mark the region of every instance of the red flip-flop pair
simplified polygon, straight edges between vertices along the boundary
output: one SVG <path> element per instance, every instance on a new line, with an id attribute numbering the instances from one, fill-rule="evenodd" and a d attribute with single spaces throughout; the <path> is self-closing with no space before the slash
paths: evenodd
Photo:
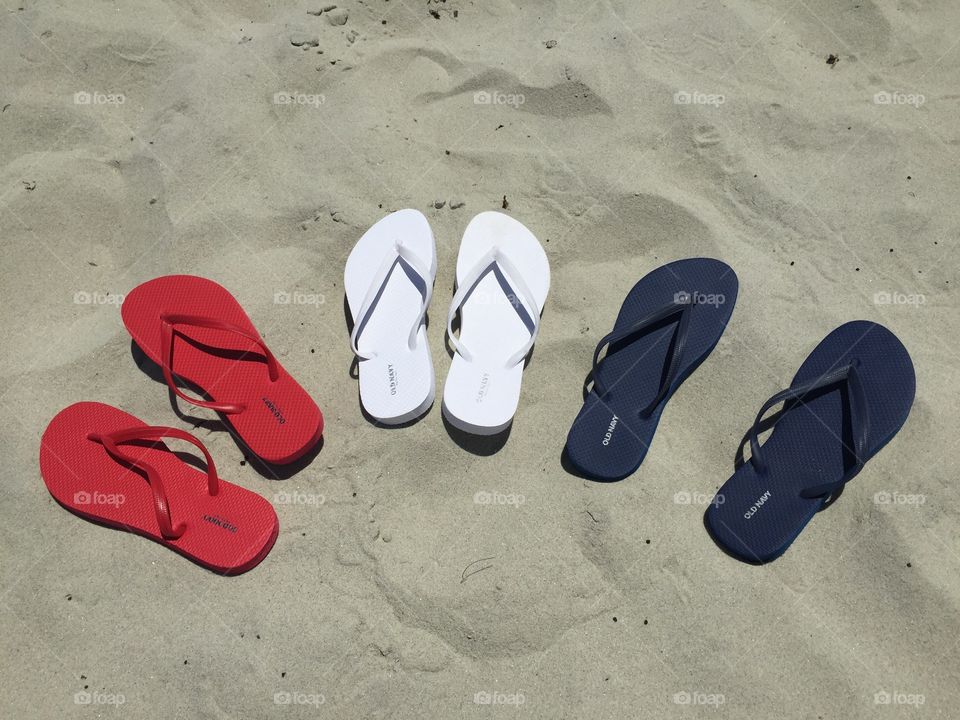
<path id="1" fill-rule="evenodd" d="M 83 401 L 64 409 L 53 419 L 42 437 L 40 453 L 41 474 L 52 496 L 67 509 L 87 519 L 143 535 L 182 554 L 201 565 L 221 574 L 239 574 L 257 565 L 270 550 L 278 534 L 278 519 L 271 505 L 258 495 L 219 479 L 212 459 L 201 442 L 188 433 L 167 426 L 148 426 L 128 413 L 104 404 Z M 266 463 L 280 465 L 297 461 L 317 445 L 323 430 L 323 416 L 313 400 L 276 360 L 239 304 L 224 287 L 203 278 L 179 275 L 158 278 L 138 286 L 127 296 L 122 307 L 123 322 L 141 350 L 160 367 L 172 392 L 179 398 L 221 414 L 243 444 Z M 203 452 L 207 463 L 206 474 L 181 460 L 160 439 L 173 437 L 191 442 Z M 198 389 L 206 398 L 190 397 L 177 386 L 177 379 Z"/>

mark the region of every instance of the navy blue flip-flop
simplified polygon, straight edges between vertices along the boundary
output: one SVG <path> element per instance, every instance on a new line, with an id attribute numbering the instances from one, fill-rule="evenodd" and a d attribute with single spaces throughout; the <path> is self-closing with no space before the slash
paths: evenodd
<path id="1" fill-rule="evenodd" d="M 593 386 L 569 432 L 566 447 L 567 458 L 576 470 L 589 478 L 606 481 L 622 479 L 635 471 L 643 460 L 656 430 L 663 408 L 680 385 L 709 354 L 723 333 L 734 308 L 738 290 L 737 276 L 729 266 L 715 259 L 691 258 L 666 264 L 648 274 L 633 287 L 625 299 L 612 332 L 602 338 L 594 353 L 592 374 Z M 601 361 L 600 355 L 605 347 L 608 351 Z"/>
<path id="2" fill-rule="evenodd" d="M 720 489 L 705 515 L 707 529 L 720 546 L 739 559 L 758 564 L 774 560 L 786 550 L 818 510 L 822 509 L 900 429 L 908 415 L 915 395 L 915 372 L 909 353 L 894 334 L 882 326 L 865 320 L 846 323 L 828 334 L 803 363 L 787 390 L 777 393 L 763 405 L 749 434 L 751 456 Z M 772 418 L 775 430 L 761 447 L 757 436 L 770 424 L 763 422 L 766 412 L 783 402 L 784 408 Z"/>

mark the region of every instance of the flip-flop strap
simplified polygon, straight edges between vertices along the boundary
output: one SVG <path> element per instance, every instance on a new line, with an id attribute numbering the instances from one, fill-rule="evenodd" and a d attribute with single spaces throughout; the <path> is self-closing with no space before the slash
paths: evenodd
<path id="1" fill-rule="evenodd" d="M 783 413 L 777 417 L 777 422 L 787 412 L 802 404 L 810 394 L 828 386 L 843 382 L 849 400 L 851 432 L 856 469 L 861 468 L 866 461 L 867 445 L 870 426 L 869 410 L 862 382 L 857 369 L 860 361 L 854 361 L 847 365 L 822 376 L 814 381 L 776 393 L 761 407 L 750 433 L 751 461 L 758 473 L 766 473 L 768 465 L 764 459 L 759 441 L 762 420 L 768 410 L 781 403 L 785 403 Z M 819 497 L 833 493 L 846 481 L 840 480 L 802 489 L 801 496 L 810 498 Z"/>
<path id="2" fill-rule="evenodd" d="M 650 403 L 637 414 L 643 418 L 650 416 L 669 391 L 678 373 L 686 343 L 692 310 L 696 303 L 696 294 L 678 292 L 672 302 L 648 314 L 635 323 L 620 329 L 616 329 L 602 338 L 595 349 L 592 375 L 595 391 L 601 398 L 611 389 L 604 384 L 598 371 L 602 363 L 600 355 L 604 348 L 628 337 L 648 329 L 660 322 L 675 315 L 679 315 L 668 355 L 666 359 L 667 368 L 656 395 Z"/>
<path id="3" fill-rule="evenodd" d="M 230 403 L 200 400 L 183 393 L 175 383 L 173 369 L 173 341 L 176 326 L 182 325 L 233 332 L 257 344 L 262 350 L 266 359 L 270 381 L 275 382 L 279 376 L 279 365 L 263 340 L 257 335 L 239 326 L 209 317 L 183 314 L 162 314 L 160 318 L 161 322 L 161 368 L 168 386 L 176 396 L 194 405 L 226 414 L 233 414 L 241 412 L 247 407 L 241 403 Z"/>
<path id="4" fill-rule="evenodd" d="M 101 443 L 109 454 L 145 471 L 152 493 L 155 513 L 163 537 L 170 540 L 179 538 L 186 529 L 185 523 L 181 523 L 175 528 L 172 523 L 169 504 L 162 480 L 157 470 L 139 457 L 121 451 L 117 444 L 143 439 L 158 439 L 164 437 L 171 437 L 184 440 L 193 444 L 203 453 L 207 466 L 209 496 L 217 496 L 219 489 L 219 480 L 213 459 L 203 444 L 192 435 L 176 428 L 161 426 L 139 426 L 102 434 L 92 434 L 88 436 L 90 440 Z"/>
<path id="5" fill-rule="evenodd" d="M 359 350 L 358 341 L 364 327 L 393 270 L 403 262 L 419 275 L 423 282 L 425 288 L 419 313 L 412 326 L 408 338 L 408 346 L 411 350 L 415 348 L 419 330 L 424 321 L 432 294 L 433 286 L 432 274 L 429 265 L 398 239 L 390 252 L 386 254 L 371 283 L 361 306 L 356 316 L 351 336 L 351 347 L 358 358 L 368 360 L 376 356 L 376 352 L 364 353 Z"/>
<path id="6" fill-rule="evenodd" d="M 457 291 L 452 299 L 447 322 L 448 335 L 453 346 L 468 361 L 472 361 L 473 355 L 453 332 L 453 319 L 478 282 L 492 266 L 497 265 L 514 290 L 519 293 L 520 299 L 513 293 L 508 293 L 507 297 L 516 310 L 518 305 L 522 305 L 521 300 L 526 304 L 533 326 L 530 336 L 523 346 L 510 356 L 504 366 L 508 369 L 523 361 L 534 345 L 540 328 L 540 314 L 536 298 L 524 280 L 522 274 L 507 256 L 495 245 L 475 264 L 458 285 Z"/>

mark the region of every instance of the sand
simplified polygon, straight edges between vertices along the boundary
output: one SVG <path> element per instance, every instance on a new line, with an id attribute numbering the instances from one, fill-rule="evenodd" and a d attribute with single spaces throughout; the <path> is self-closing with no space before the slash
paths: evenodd
<path id="1" fill-rule="evenodd" d="M 957 494 L 958 175 L 957 6 L 911 0 L 691 3 L 347 0 L 343 3 L 144 0 L 119 4 L 6 1 L 0 21 L 0 275 L 2 467 L 0 617 L 4 717 L 661 718 L 957 718 L 960 540 Z M 112 403 L 151 423 L 193 427 L 173 414 L 163 386 L 137 368 L 119 313 L 120 296 L 147 279 L 176 271 L 209 276 L 234 292 L 288 370 L 311 392 L 327 415 L 325 446 L 311 464 L 285 480 L 260 475 L 213 416 L 187 409 L 225 477 L 276 502 L 282 533 L 263 565 L 238 578 L 219 578 L 145 539 L 86 523 L 55 504 L 42 483 L 37 462 L 40 434 L 58 410 L 80 399 Z M 403 429 L 377 429 L 360 414 L 343 304 L 342 269 L 361 232 L 389 211 L 412 206 L 428 214 L 438 240 L 439 274 L 428 328 L 440 387 L 445 377 L 444 324 L 460 234 L 473 214 L 504 206 L 548 249 L 554 281 L 512 431 L 503 443 L 477 445 L 447 431 L 437 404 L 423 420 Z M 732 471 L 735 448 L 763 400 L 788 383 L 799 363 L 828 331 L 851 318 L 881 321 L 902 339 L 917 366 L 917 399 L 904 429 L 776 563 L 754 568 L 722 554 L 702 528 L 704 504 Z M 610 329 L 624 295 L 640 277 L 664 262 L 691 256 L 716 256 L 733 266 L 741 279 L 738 305 L 719 347 L 670 401 L 649 455 L 632 478 L 603 486 L 567 474 L 559 460 L 596 341 Z M 482 504 L 477 493 L 498 493 L 511 503 Z"/>

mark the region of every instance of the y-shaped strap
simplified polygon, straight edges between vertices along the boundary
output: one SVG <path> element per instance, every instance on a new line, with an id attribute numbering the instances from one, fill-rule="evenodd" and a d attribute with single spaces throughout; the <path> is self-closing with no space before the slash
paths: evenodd
<path id="1" fill-rule="evenodd" d="M 419 313 L 411 328 L 408 338 L 408 346 L 412 351 L 416 345 L 416 341 L 419 330 L 425 318 L 432 294 L 433 286 L 432 275 L 428 264 L 397 239 L 391 251 L 386 254 L 370 285 L 364 300 L 356 315 L 351 336 L 351 347 L 358 358 L 369 360 L 376 356 L 376 352 L 364 353 L 359 350 L 358 341 L 364 327 L 375 305 L 393 270 L 403 262 L 417 273 L 423 281 L 425 289 Z"/>
<path id="2" fill-rule="evenodd" d="M 189 433 L 171 427 L 159 426 L 139 426 L 102 434 L 90 434 L 88 439 L 102 444 L 109 454 L 145 471 L 152 492 L 156 517 L 163 537 L 172 540 L 179 538 L 187 528 L 183 522 L 174 528 L 171 520 L 169 502 L 160 476 L 155 468 L 138 457 L 121 451 L 116 445 L 140 439 L 158 439 L 164 437 L 172 437 L 188 441 L 200 449 L 206 459 L 208 479 L 208 491 L 210 496 L 217 496 L 219 489 L 219 481 L 213 459 L 203 444 Z"/>
<path id="3" fill-rule="evenodd" d="M 691 312 L 696 303 L 696 294 L 680 292 L 675 295 L 673 302 L 662 307 L 648 314 L 638 321 L 624 328 L 616 329 L 601 339 L 595 350 L 593 358 L 593 370 L 592 375 L 595 392 L 602 398 L 609 390 L 602 381 L 598 371 L 600 364 L 599 356 L 603 348 L 649 328 L 666 319 L 678 314 L 679 316 L 671 345 L 673 351 L 668 351 L 667 370 L 656 395 L 648 405 L 638 413 L 641 418 L 648 418 L 667 394 L 678 373 L 688 333 Z"/>
<path id="4" fill-rule="evenodd" d="M 823 376 L 815 381 L 781 391 L 773 396 L 761 407 L 750 433 L 751 461 L 758 473 L 766 473 L 768 465 L 763 458 L 759 441 L 762 419 L 769 409 L 781 403 L 785 403 L 784 412 L 790 411 L 803 402 L 812 392 L 844 381 L 851 411 L 850 419 L 853 445 L 852 451 L 856 462 L 855 469 L 861 468 L 866 461 L 867 443 L 870 426 L 869 411 L 862 382 L 856 369 L 860 361 L 855 361 Z M 800 495 L 804 497 L 813 498 L 831 494 L 845 482 L 841 480 L 805 488 Z"/>
<path id="5" fill-rule="evenodd" d="M 261 337 L 245 329 L 227 322 L 207 317 L 181 314 L 162 314 L 161 319 L 161 367 L 167 384 L 176 396 L 194 405 L 226 414 L 240 413 L 247 407 L 241 403 L 230 403 L 206 401 L 188 396 L 179 389 L 174 381 L 173 368 L 173 339 L 176 325 L 184 325 L 233 332 L 259 345 L 265 355 L 271 382 L 275 382 L 279 375 L 279 365 Z"/>
<path id="6" fill-rule="evenodd" d="M 509 369 L 524 359 L 535 343 L 540 328 L 540 317 L 537 300 L 524 280 L 522 274 L 502 251 L 495 244 L 473 267 L 458 285 L 457 290 L 452 300 L 448 315 L 447 330 L 451 342 L 458 352 L 468 361 L 472 361 L 473 356 L 454 334 L 452 324 L 458 311 L 482 276 L 494 265 L 499 266 L 510 285 L 520 293 L 520 299 L 513 293 L 506 294 L 508 299 L 515 309 L 521 305 L 521 299 L 525 302 L 533 323 L 533 328 L 527 341 L 507 361 L 505 367 Z"/>

